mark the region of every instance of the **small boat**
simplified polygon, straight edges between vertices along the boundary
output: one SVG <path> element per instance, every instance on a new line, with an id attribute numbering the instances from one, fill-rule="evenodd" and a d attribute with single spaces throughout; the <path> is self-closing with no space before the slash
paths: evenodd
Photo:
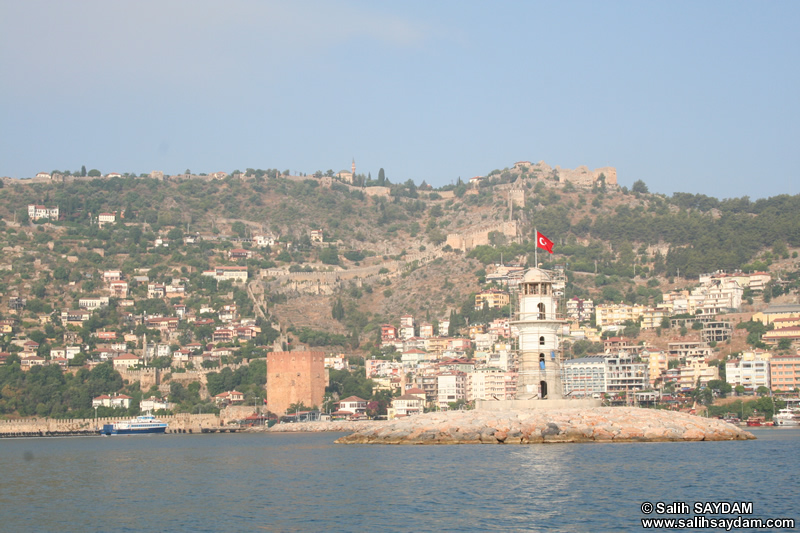
<path id="1" fill-rule="evenodd" d="M 800 426 L 800 411 L 789 408 L 784 408 L 774 415 L 773 419 L 775 426 Z"/>
<path id="2" fill-rule="evenodd" d="M 765 424 L 765 417 L 761 416 L 751 416 L 746 420 L 746 424 L 747 426 L 756 427 L 761 426 Z"/>
<path id="3" fill-rule="evenodd" d="M 105 424 L 100 434 L 107 435 L 128 435 L 141 434 L 164 433 L 169 425 L 157 419 L 151 414 L 146 414 L 127 421 L 116 422 L 112 424 Z"/>

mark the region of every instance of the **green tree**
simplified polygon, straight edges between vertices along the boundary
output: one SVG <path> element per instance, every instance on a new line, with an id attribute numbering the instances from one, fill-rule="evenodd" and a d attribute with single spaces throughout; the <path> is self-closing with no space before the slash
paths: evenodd
<path id="1" fill-rule="evenodd" d="M 321 262 L 325 264 L 332 265 L 339 265 L 339 259 L 338 252 L 336 247 L 331 245 L 327 247 L 320 250 L 319 257 Z"/>
<path id="2" fill-rule="evenodd" d="M 101 173 L 99 170 L 95 169 L 91 169 L 88 173 L 88 176 L 91 177 L 101 177 Z"/>
<path id="3" fill-rule="evenodd" d="M 631 190 L 635 193 L 641 193 L 645 194 L 650 192 L 646 184 L 641 180 L 636 180 L 633 184 Z"/>
<path id="4" fill-rule="evenodd" d="M 345 311 L 341 299 L 337 299 L 334 303 L 332 307 L 332 318 L 338 321 L 342 321 L 345 316 Z"/>
<path id="5" fill-rule="evenodd" d="M 246 231 L 246 227 L 244 223 L 240 221 L 237 221 L 232 224 L 231 229 L 235 234 L 241 238 L 245 237 Z"/>

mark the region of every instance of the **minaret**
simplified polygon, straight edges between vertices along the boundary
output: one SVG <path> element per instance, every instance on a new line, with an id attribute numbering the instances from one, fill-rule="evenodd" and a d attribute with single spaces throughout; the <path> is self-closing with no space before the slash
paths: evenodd
<path id="1" fill-rule="evenodd" d="M 355 182 L 356 174 L 356 165 L 353 157 L 352 162 L 351 168 L 352 170 L 352 182 Z"/>
<path id="2" fill-rule="evenodd" d="M 557 300 L 553 292 L 551 278 L 546 272 L 537 268 L 529 269 L 520 284 L 519 291 L 519 317 L 517 321 L 511 322 L 519 329 L 519 372 L 516 398 L 520 400 L 537 399 L 563 399 L 563 390 L 561 379 L 561 362 L 558 352 L 559 346 L 558 331 L 566 321 L 557 318 Z"/>

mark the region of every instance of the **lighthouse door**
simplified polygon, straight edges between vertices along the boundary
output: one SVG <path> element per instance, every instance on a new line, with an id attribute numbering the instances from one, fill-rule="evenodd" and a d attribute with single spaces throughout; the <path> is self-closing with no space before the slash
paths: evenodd
<path id="1" fill-rule="evenodd" d="M 541 381 L 540 384 L 540 388 L 541 392 L 540 394 L 540 398 L 545 399 L 546 399 L 547 395 L 547 382 L 545 381 Z"/>

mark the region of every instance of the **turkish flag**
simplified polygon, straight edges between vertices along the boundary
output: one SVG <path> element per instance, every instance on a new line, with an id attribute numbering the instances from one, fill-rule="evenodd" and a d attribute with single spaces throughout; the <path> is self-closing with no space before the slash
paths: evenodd
<path id="1" fill-rule="evenodd" d="M 550 253 L 553 254 L 552 248 L 555 243 L 542 234 L 537 230 L 537 246 L 546 250 Z"/>

